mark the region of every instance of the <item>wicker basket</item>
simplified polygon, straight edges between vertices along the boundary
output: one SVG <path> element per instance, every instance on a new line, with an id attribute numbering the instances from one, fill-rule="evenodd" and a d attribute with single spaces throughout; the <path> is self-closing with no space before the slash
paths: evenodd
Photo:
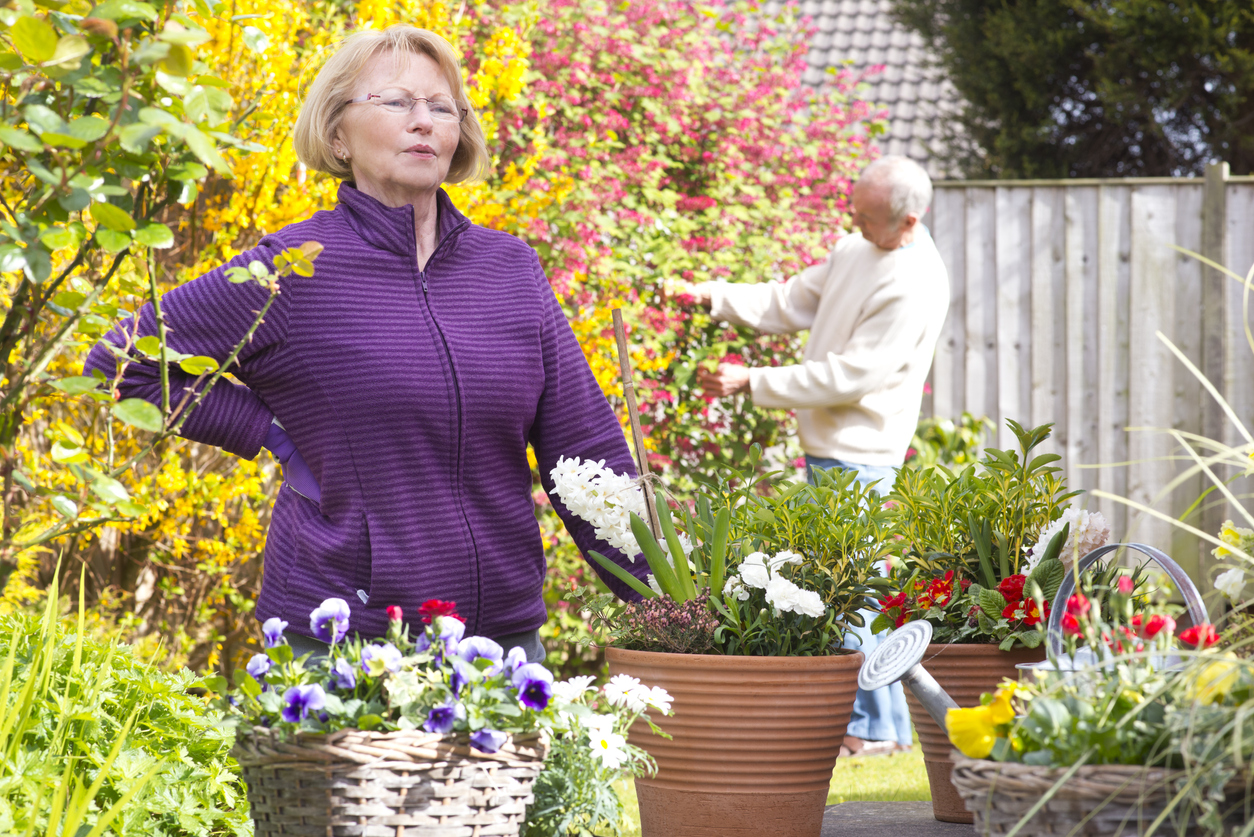
<path id="1" fill-rule="evenodd" d="M 533 784 L 542 767 L 548 746 L 536 735 L 512 738 L 493 755 L 471 750 L 465 739 L 419 731 L 369 732 L 349 728 L 327 735 L 300 734 L 285 742 L 269 730 L 257 728 L 240 734 L 234 751 L 247 786 L 256 836 L 297 835 L 324 837 L 482 837 L 519 834 Z"/>
<path id="2" fill-rule="evenodd" d="M 1016 834 L 1025 837 L 1052 835 L 1102 835 L 1106 837 L 1134 837 L 1145 833 L 1167 805 L 1183 772 L 1131 765 L 1083 765 L 1075 772 Z M 974 818 L 977 835 L 1006 835 L 1068 770 L 966 758 L 954 750 L 952 781 Z M 1180 806 L 1153 833 L 1167 835 L 1202 833 Z M 1244 810 L 1245 784 L 1229 785 L 1229 811 L 1234 817 Z"/>

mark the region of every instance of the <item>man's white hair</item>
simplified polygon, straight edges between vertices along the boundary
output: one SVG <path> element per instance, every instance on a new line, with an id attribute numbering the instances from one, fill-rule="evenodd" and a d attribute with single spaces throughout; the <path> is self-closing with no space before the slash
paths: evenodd
<path id="1" fill-rule="evenodd" d="M 859 179 L 873 185 L 885 184 L 889 189 L 889 202 L 893 222 L 899 222 L 907 216 L 913 214 L 921 218 L 929 207 L 933 196 L 932 182 L 926 171 L 915 161 L 900 155 L 888 155 L 875 160 L 863 169 Z"/>

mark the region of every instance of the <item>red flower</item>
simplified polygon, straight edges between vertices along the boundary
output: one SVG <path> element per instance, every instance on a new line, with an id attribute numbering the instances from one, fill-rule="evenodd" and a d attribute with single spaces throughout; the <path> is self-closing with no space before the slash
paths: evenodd
<path id="1" fill-rule="evenodd" d="M 1181 632 L 1178 636 L 1182 642 L 1199 650 L 1210 647 L 1219 642 L 1219 638 L 1215 631 L 1213 624 L 1204 623 L 1199 625 L 1195 625 Z"/>
<path id="2" fill-rule="evenodd" d="M 1050 607 L 1048 602 L 1044 603 L 1045 607 L 1043 616 L 1034 599 L 1025 599 L 1017 602 L 1010 602 L 1003 611 L 1002 617 L 1012 620 L 1021 620 L 1025 626 L 1031 626 L 1037 624 L 1044 618 L 1048 618 Z"/>
<path id="3" fill-rule="evenodd" d="M 1082 618 L 1086 616 L 1090 609 L 1091 605 L 1085 594 L 1077 593 L 1068 599 L 1066 610 L 1068 614 L 1071 614 L 1078 618 Z"/>
<path id="4" fill-rule="evenodd" d="M 1129 595 L 1133 592 L 1134 586 L 1132 578 L 1125 575 L 1121 575 L 1118 580 L 1117 585 L 1118 592 L 1123 595 Z"/>
<path id="5" fill-rule="evenodd" d="M 935 606 L 943 607 L 951 602 L 953 595 L 953 586 L 954 570 L 948 570 L 943 579 L 934 579 L 927 586 L 926 590 L 918 598 L 918 606 L 923 609 Z"/>
<path id="6" fill-rule="evenodd" d="M 464 618 L 460 617 L 455 611 L 456 606 L 454 602 L 431 599 L 423 603 L 418 610 L 423 624 L 430 624 L 435 617 L 449 616 L 465 622 Z"/>
<path id="7" fill-rule="evenodd" d="M 1066 635 L 1078 636 L 1082 634 L 1082 629 L 1076 616 L 1069 612 L 1063 615 L 1061 622 L 1062 629 Z"/>
<path id="8" fill-rule="evenodd" d="M 1172 617 L 1161 614 L 1155 614 L 1143 619 L 1142 614 L 1135 614 L 1131 620 L 1131 626 L 1138 636 L 1144 639 L 1152 639 L 1165 630 L 1169 634 L 1174 633 L 1176 623 Z"/>
<path id="9" fill-rule="evenodd" d="M 962 592 L 966 592 L 971 585 L 973 581 L 964 578 L 960 581 L 960 585 Z"/>
<path id="10" fill-rule="evenodd" d="M 396 605 L 388 606 L 386 610 L 390 621 L 399 622 L 403 620 L 403 611 L 401 607 Z"/>
<path id="11" fill-rule="evenodd" d="M 1020 601 L 1023 597 L 1023 593 L 1026 580 L 1026 576 L 1022 574 L 1014 574 L 1002 580 L 997 588 L 1006 601 L 1012 603 Z"/>
<path id="12" fill-rule="evenodd" d="M 899 628 L 909 620 L 910 613 L 907 604 L 907 595 L 903 592 L 887 598 L 881 605 L 881 612 L 893 619 L 895 628 Z"/>

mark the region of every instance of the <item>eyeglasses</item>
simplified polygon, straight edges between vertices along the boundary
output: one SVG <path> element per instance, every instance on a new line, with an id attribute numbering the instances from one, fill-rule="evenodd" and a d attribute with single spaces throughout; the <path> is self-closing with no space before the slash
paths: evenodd
<path id="1" fill-rule="evenodd" d="M 468 109 L 457 105 L 450 96 L 438 95 L 429 98 L 412 96 L 405 90 L 386 90 L 380 93 L 369 94 L 348 100 L 345 104 L 369 103 L 377 106 L 389 113 L 396 114 L 411 114 L 419 101 L 424 103 L 432 120 L 442 122 L 462 122 L 468 114 Z"/>

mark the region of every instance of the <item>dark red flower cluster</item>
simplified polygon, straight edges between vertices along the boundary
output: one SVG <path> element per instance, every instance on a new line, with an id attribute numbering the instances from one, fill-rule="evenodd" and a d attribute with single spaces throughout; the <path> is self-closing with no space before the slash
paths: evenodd
<path id="1" fill-rule="evenodd" d="M 1050 611 L 1050 602 L 1043 602 L 1043 612 L 1034 598 L 1024 598 L 1024 588 L 1027 580 L 1024 574 L 1015 574 L 1003 579 L 997 589 L 1008 603 L 1003 610 L 1002 616 L 1013 621 L 1021 621 L 1024 626 L 1032 626 L 1048 618 Z"/>
<path id="2" fill-rule="evenodd" d="M 887 598 L 881 605 L 880 611 L 893 620 L 894 628 L 899 628 L 909 620 L 911 615 L 908 605 L 908 600 L 905 592 L 901 592 Z"/>
<path id="3" fill-rule="evenodd" d="M 1204 623 L 1187 628 L 1178 635 L 1182 642 L 1199 650 L 1213 646 L 1219 642 L 1219 638 L 1212 624 L 1208 623 Z"/>
<path id="4" fill-rule="evenodd" d="M 455 602 L 431 599 L 423 603 L 418 610 L 423 624 L 431 624 L 434 618 L 444 616 L 452 617 L 465 623 L 465 619 L 457 614 Z"/>

